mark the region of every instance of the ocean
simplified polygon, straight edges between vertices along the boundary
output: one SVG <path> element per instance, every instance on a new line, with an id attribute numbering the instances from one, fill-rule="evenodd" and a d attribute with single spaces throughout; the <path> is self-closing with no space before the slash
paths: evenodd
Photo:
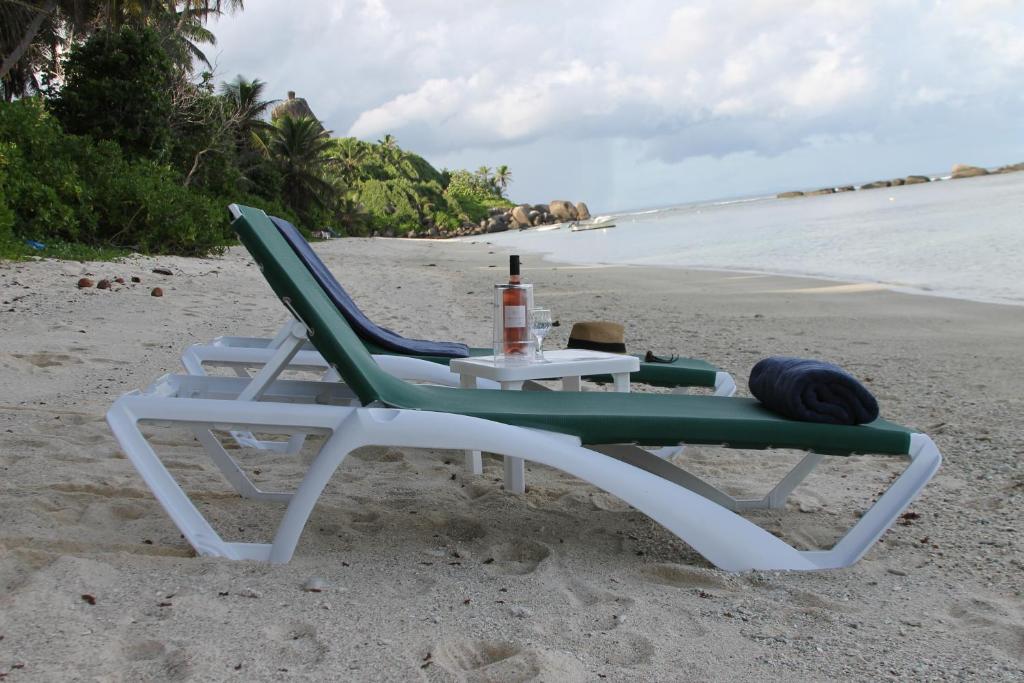
<path id="1" fill-rule="evenodd" d="M 791 199 L 760 197 L 691 204 L 598 217 L 617 227 L 572 233 L 569 229 L 511 231 L 470 238 L 572 264 L 636 264 L 806 276 L 853 282 L 879 283 L 903 291 L 1024 306 L 1024 172 Z"/>

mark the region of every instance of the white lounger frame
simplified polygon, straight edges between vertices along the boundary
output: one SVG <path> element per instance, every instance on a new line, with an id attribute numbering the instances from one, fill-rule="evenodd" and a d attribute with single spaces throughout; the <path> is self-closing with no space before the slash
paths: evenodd
<path id="1" fill-rule="evenodd" d="M 246 376 L 246 369 L 263 365 L 269 362 L 275 351 L 291 337 L 294 320 L 287 320 L 281 326 L 273 338 L 222 336 L 215 338 L 211 343 L 191 345 L 183 354 L 182 362 L 188 374 L 199 375 L 206 374 L 203 366 L 231 367 L 241 376 Z M 374 356 L 385 370 L 403 379 L 459 387 L 459 377 L 441 364 L 412 357 L 381 354 Z M 305 339 L 286 369 L 330 373 L 330 367 L 312 344 Z M 713 390 L 715 396 L 733 396 L 737 388 L 734 380 L 729 373 L 717 370 Z M 481 381 L 477 388 L 499 388 L 497 384 L 490 386 L 485 379 Z M 674 393 L 687 393 L 688 387 L 677 387 Z"/>
<path id="2" fill-rule="evenodd" d="M 655 520 L 723 570 L 811 570 L 843 567 L 855 563 L 899 516 L 935 473 L 942 457 L 927 435 L 913 433 L 908 456 L 911 463 L 891 486 L 831 550 L 800 551 L 727 508 L 776 507 L 820 456 L 806 460 L 762 501 L 741 501 L 732 506 L 725 494 L 653 454 L 631 445 L 583 447 L 577 438 L 556 433 L 517 427 L 462 415 L 342 404 L 353 402 L 350 390 L 342 383 L 274 380 L 254 389 L 251 379 L 169 374 L 144 391 L 123 395 L 108 412 L 107 419 L 120 445 L 189 543 L 202 555 L 288 563 L 313 508 L 330 477 L 351 451 L 365 445 L 487 451 L 551 466 L 578 477 L 618 497 Z M 220 471 L 243 498 L 287 504 L 287 510 L 270 544 L 226 542 L 209 524 L 167 470 L 138 426 L 141 421 L 189 426 Z M 234 429 L 286 435 L 320 433 L 327 436 L 296 492 L 266 492 L 258 489 L 210 431 Z"/>

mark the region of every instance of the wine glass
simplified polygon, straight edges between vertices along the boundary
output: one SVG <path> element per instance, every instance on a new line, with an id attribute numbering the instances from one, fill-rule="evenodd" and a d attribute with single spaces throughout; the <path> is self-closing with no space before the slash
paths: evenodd
<path id="1" fill-rule="evenodd" d="M 544 361 L 545 359 L 543 352 L 543 341 L 545 337 L 549 332 L 552 326 L 552 315 L 550 309 L 540 308 L 533 308 L 531 311 L 531 329 L 533 334 L 537 339 L 538 360 Z"/>

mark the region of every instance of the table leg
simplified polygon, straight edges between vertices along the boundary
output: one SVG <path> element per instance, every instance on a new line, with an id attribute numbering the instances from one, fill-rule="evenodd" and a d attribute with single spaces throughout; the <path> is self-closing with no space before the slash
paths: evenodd
<path id="1" fill-rule="evenodd" d="M 562 378 L 562 391 L 568 391 L 577 392 L 581 391 L 581 376 L 567 376 Z"/>
<path id="2" fill-rule="evenodd" d="M 465 468 L 474 475 L 482 475 L 482 455 L 480 451 L 474 450 L 464 450 Z M 474 376 L 464 374 L 460 374 L 460 387 L 465 388 L 477 388 L 477 382 Z"/>
<path id="3" fill-rule="evenodd" d="M 504 456 L 504 482 L 505 490 L 511 493 L 518 494 L 525 494 L 525 471 L 524 460 L 520 458 L 508 456 Z M 522 389 L 523 381 L 505 381 L 500 382 L 502 390 L 511 390 L 518 391 Z"/>
<path id="4" fill-rule="evenodd" d="M 626 372 L 627 373 L 615 373 L 612 375 L 614 384 L 614 390 L 617 392 L 626 393 L 630 393 L 630 373 Z"/>

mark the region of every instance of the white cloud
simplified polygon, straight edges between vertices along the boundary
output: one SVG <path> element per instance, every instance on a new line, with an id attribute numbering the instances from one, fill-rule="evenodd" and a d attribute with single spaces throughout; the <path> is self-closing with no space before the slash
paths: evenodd
<path id="1" fill-rule="evenodd" d="M 686 159 L 734 158 L 741 153 L 772 156 L 810 147 L 807 140 L 867 136 L 881 144 L 921 138 L 919 122 L 924 117 L 941 140 L 920 141 L 921 148 L 941 144 L 970 124 L 974 110 L 985 109 L 986 125 L 996 129 L 1024 115 L 1024 13 L 1015 1 L 979 0 L 933 3 L 867 0 L 855 3 L 829 0 L 636 0 L 626 3 L 574 3 L 545 0 L 493 3 L 446 0 L 393 1 L 385 0 L 305 0 L 302 13 L 280 3 L 248 3 L 245 11 L 215 25 L 226 79 L 238 72 L 266 79 L 277 97 L 296 89 L 335 132 L 373 139 L 392 132 L 404 147 L 439 156 L 460 156 L 464 150 L 510 150 L 560 140 L 629 149 L 633 158 L 678 163 Z"/>

